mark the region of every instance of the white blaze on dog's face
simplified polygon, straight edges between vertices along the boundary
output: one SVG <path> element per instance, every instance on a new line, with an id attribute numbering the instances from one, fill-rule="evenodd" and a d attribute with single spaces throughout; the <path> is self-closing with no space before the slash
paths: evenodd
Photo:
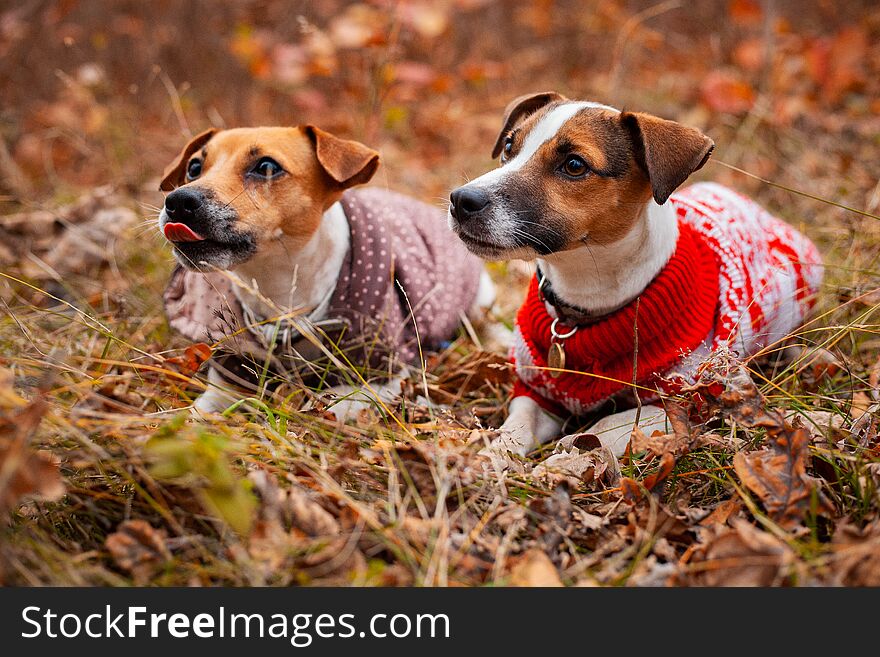
<path id="1" fill-rule="evenodd" d="M 624 112 L 598 103 L 570 101 L 553 91 L 517 98 L 508 108 L 492 157 L 501 157 L 501 166 L 452 192 L 449 224 L 473 253 L 487 259 L 530 259 L 587 245 L 611 245 L 628 235 L 637 222 L 644 220 L 645 208 L 652 197 L 660 204 L 708 159 L 715 144 L 698 130 L 645 114 Z"/>
<path id="2" fill-rule="evenodd" d="M 229 269 L 251 258 L 268 242 L 284 237 L 286 249 L 293 255 L 308 242 L 318 229 L 325 211 L 337 201 L 346 188 L 369 181 L 378 167 L 379 154 L 358 142 L 338 138 L 313 126 L 294 127 L 244 128 L 219 131 L 209 130 L 195 137 L 166 170 L 160 189 L 169 192 L 159 218 L 159 229 L 173 245 L 174 254 L 180 263 L 192 269 Z"/>

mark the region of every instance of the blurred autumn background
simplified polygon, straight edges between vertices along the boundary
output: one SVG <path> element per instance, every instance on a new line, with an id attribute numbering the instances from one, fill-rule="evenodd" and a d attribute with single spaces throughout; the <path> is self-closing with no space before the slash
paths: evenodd
<path id="1" fill-rule="evenodd" d="M 876 219 L 791 192 L 792 188 L 876 216 L 880 206 L 880 8 L 875 1 L 783 0 L 678 1 L 571 0 L 175 1 L 25 1 L 0 3 L 0 301 L 0 403 L 0 454 L 14 475 L 0 480 L 0 513 L 11 514 L 2 541 L 0 577 L 12 583 L 276 583 L 342 581 L 391 584 L 508 581 L 539 583 L 819 583 L 880 584 L 876 413 L 878 345 L 870 315 L 877 303 L 880 233 Z M 732 447 L 675 467 L 688 498 L 647 529 L 644 502 L 628 514 L 593 506 L 616 502 L 597 473 L 578 497 L 523 476 L 506 502 L 486 502 L 486 491 L 444 515 L 379 508 L 391 471 L 407 462 L 417 473 L 406 481 L 434 505 L 440 497 L 437 481 L 421 486 L 438 461 L 467 463 L 459 452 L 409 445 L 392 464 L 370 423 L 337 436 L 314 416 L 300 433 L 308 464 L 274 461 L 253 444 L 257 421 L 231 418 L 210 437 L 161 413 L 185 406 L 195 392 L 193 354 L 165 326 L 159 300 L 172 260 L 152 224 L 163 198 L 157 190 L 161 171 L 191 136 L 208 127 L 311 123 L 378 148 L 385 163 L 374 181 L 441 205 L 451 188 L 493 166 L 489 156 L 504 106 L 517 94 L 548 89 L 697 125 L 717 143 L 714 159 L 698 174 L 747 192 L 816 240 L 831 265 L 820 305 L 826 325 L 844 328 L 823 341 L 846 365 L 758 382 L 770 401 L 825 414 L 792 468 L 809 463 L 835 513 L 803 512 L 795 530 L 765 531 L 772 506 L 759 493 L 749 498 L 732 474 Z M 499 426 L 509 381 L 486 375 L 482 353 L 462 345 L 436 362 L 437 390 L 457 390 L 456 432 Z M 183 456 L 198 481 L 161 483 L 142 445 L 155 437 L 177 436 L 196 450 Z M 509 321 L 528 271 L 500 266 L 493 270 L 503 290 Z M 360 540 L 340 561 L 319 537 L 341 533 Z M 733 558 L 732 569 L 686 569 L 686 561 Z M 839 544 L 876 555 L 834 566 Z M 547 528 L 546 516 L 578 525 L 563 536 Z M 719 512 L 708 525 L 680 508 Z M 296 515 L 309 508 L 322 520 L 305 528 Z M 658 466 L 649 458 L 629 474 L 637 478 Z M 288 500 L 282 512 L 265 501 L 277 493 Z M 484 387 L 461 383 L 468 366 Z M 758 554 L 761 568 L 735 566 Z"/>
<path id="2" fill-rule="evenodd" d="M 339 2 L 134 2 L 12 2 L 0 15 L 0 88 L 2 92 L 3 184 L 7 203 L 34 204 L 97 185 L 113 184 L 137 193 L 151 191 L 158 174 L 189 136 L 208 126 L 315 123 L 362 140 L 383 151 L 387 184 L 425 196 L 444 195 L 453 185 L 487 167 L 500 112 L 513 95 L 541 89 L 557 89 L 569 95 L 647 111 L 699 125 L 719 141 L 718 158 L 763 176 L 781 176 L 824 194 L 856 194 L 845 199 L 863 208 L 871 199 L 863 194 L 877 179 L 876 158 L 862 157 L 861 148 L 875 145 L 880 109 L 879 13 L 874 2 L 755 0 L 648 3 L 644 2 L 540 0 L 505 2 L 482 0 Z M 820 142 L 805 150 L 804 138 Z M 712 176 L 729 175 L 715 167 Z"/>

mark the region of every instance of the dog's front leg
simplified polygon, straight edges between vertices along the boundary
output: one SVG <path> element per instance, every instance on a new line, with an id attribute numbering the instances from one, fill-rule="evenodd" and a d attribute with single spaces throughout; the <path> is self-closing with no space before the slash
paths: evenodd
<path id="1" fill-rule="evenodd" d="M 655 431 L 667 432 L 667 416 L 664 408 L 654 405 L 644 405 L 640 412 L 635 408 L 613 414 L 600 419 L 589 428 L 586 432 L 596 436 L 604 447 L 608 447 L 617 458 L 621 457 L 625 453 L 638 415 L 638 426 L 646 435 L 650 435 Z"/>
<path id="2" fill-rule="evenodd" d="M 215 368 L 209 367 L 207 375 L 207 389 L 194 401 L 191 412 L 198 417 L 208 414 L 219 413 L 223 411 L 240 398 L 233 394 L 234 386 L 224 379 Z M 241 393 L 244 397 L 248 393 Z"/>
<path id="3" fill-rule="evenodd" d="M 562 426 L 562 422 L 544 411 L 535 401 L 525 395 L 514 398 L 510 403 L 509 415 L 499 430 L 499 436 L 486 448 L 480 453 L 491 457 L 511 452 L 519 456 L 523 456 L 536 447 L 554 438 L 558 437 Z"/>

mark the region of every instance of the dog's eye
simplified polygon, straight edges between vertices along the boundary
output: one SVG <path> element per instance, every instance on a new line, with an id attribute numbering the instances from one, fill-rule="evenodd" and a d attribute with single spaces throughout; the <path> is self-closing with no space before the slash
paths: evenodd
<path id="1" fill-rule="evenodd" d="M 512 151 L 513 145 L 513 140 L 512 136 L 508 136 L 505 140 L 503 146 L 501 157 L 501 161 L 504 162 L 508 159 Z"/>
<path id="2" fill-rule="evenodd" d="M 251 173 L 257 176 L 268 179 L 275 177 L 284 171 L 280 164 L 271 158 L 269 157 L 263 157 L 255 164 L 251 171 Z"/>
<path id="3" fill-rule="evenodd" d="M 201 174 L 202 170 L 202 161 L 198 159 L 194 159 L 188 163 L 187 171 L 186 176 L 188 180 L 193 180 Z"/>
<path id="4" fill-rule="evenodd" d="M 588 167 L 585 161 L 581 158 L 577 156 L 569 156 L 563 165 L 562 169 L 565 174 L 576 179 L 583 176 L 588 172 Z"/>

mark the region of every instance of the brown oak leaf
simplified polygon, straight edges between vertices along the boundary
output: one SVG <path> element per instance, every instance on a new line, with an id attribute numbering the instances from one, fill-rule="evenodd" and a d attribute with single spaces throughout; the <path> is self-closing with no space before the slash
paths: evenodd
<path id="1" fill-rule="evenodd" d="M 696 387 L 709 404 L 744 427 L 765 427 L 769 447 L 755 452 L 739 452 L 734 457 L 734 468 L 742 483 L 761 500 L 769 516 L 784 528 L 792 529 L 800 525 L 805 514 L 810 510 L 814 497 L 818 504 L 817 511 L 831 513 L 831 505 L 816 487 L 814 480 L 807 475 L 806 468 L 811 436 L 805 427 L 789 424 L 778 410 L 766 410 L 764 400 L 745 367 L 735 366 L 724 379 L 717 373 L 712 373 Z"/>
<path id="2" fill-rule="evenodd" d="M 320 579 L 325 583 L 341 584 L 350 582 L 351 575 L 366 573 L 366 560 L 357 543 L 357 533 L 343 531 L 338 520 L 328 511 L 305 489 L 294 483 L 287 489 L 282 489 L 267 471 L 257 470 L 250 473 L 249 477 L 260 497 L 259 519 L 249 537 L 247 548 L 250 557 L 260 565 L 267 576 L 282 575 L 289 578 L 303 576 L 308 580 Z"/>
<path id="3" fill-rule="evenodd" d="M 34 451 L 29 448 L 30 441 L 47 410 L 47 403 L 41 395 L 26 407 L 8 416 L 0 416 L 0 512 L 13 510 L 23 498 L 30 497 L 51 501 L 59 499 L 64 493 L 65 489 L 60 473 L 57 459 L 48 452 Z"/>
<path id="4" fill-rule="evenodd" d="M 631 503 L 635 503 L 642 499 L 644 490 L 652 491 L 659 487 L 669 476 L 672 472 L 676 464 L 676 458 L 670 453 L 666 451 L 661 458 L 658 470 L 654 473 L 649 475 L 639 482 L 627 477 L 622 477 L 620 481 L 621 490 L 625 500 Z"/>
<path id="5" fill-rule="evenodd" d="M 710 410 L 716 410 L 745 427 L 751 428 L 779 426 L 781 416 L 776 412 L 767 412 L 764 399 L 751 377 L 747 369 L 738 363 L 729 368 L 719 368 L 705 373 L 696 385 L 684 389 L 689 392 L 697 392 L 708 404 Z"/>
<path id="6" fill-rule="evenodd" d="M 788 574 L 788 570 L 796 557 L 790 547 L 774 536 L 757 528 L 744 520 L 733 518 L 731 522 L 733 529 L 722 528 L 695 552 L 695 557 L 686 568 L 687 573 L 682 583 L 704 586 L 767 586 L 780 584 Z"/>
<path id="7" fill-rule="evenodd" d="M 536 466 L 531 473 L 532 477 L 553 487 L 565 482 L 573 489 L 581 484 L 588 485 L 595 481 L 601 480 L 608 484 L 615 482 L 619 476 L 619 465 L 615 456 L 608 448 L 603 447 L 597 436 L 587 433 L 580 433 L 566 436 L 558 441 L 552 454 Z"/>
<path id="8" fill-rule="evenodd" d="M 831 562 L 832 584 L 847 586 L 865 586 L 876 587 L 880 586 L 880 522 L 876 521 L 863 529 L 847 522 L 840 523 L 835 532 L 832 544 L 833 554 Z"/>
<path id="9" fill-rule="evenodd" d="M 142 585 L 148 582 L 160 568 L 172 558 L 166 544 L 167 535 L 164 530 L 154 528 L 144 520 L 130 520 L 120 524 L 115 533 L 109 535 L 105 541 L 105 546 L 118 566 L 123 570 L 131 574 L 136 584 Z"/>
<path id="10" fill-rule="evenodd" d="M 772 440 L 773 448 L 747 453 L 740 452 L 734 455 L 734 468 L 741 481 L 761 500 L 769 516 L 783 527 L 790 529 L 799 525 L 810 507 L 813 484 L 806 474 L 806 460 L 810 438 L 809 432 L 803 428 L 788 428 L 780 431 Z"/>

